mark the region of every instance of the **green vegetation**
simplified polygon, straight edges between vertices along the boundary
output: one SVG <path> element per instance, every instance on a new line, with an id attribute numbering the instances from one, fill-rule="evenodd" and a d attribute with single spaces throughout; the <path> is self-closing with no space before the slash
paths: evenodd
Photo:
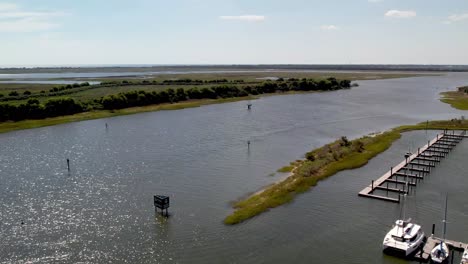
<path id="1" fill-rule="evenodd" d="M 454 108 L 461 110 L 468 110 L 468 86 L 463 86 L 465 87 L 460 87 L 459 86 L 458 91 L 454 91 L 446 92 L 441 93 L 442 97 L 440 100 L 445 103 L 449 104 Z"/>
<path id="2" fill-rule="evenodd" d="M 297 160 L 289 163 L 291 164 L 286 166 L 285 166 L 277 170 L 277 172 L 286 173 L 292 172 L 297 166 L 299 164 L 303 161 L 301 160 Z"/>
<path id="3" fill-rule="evenodd" d="M 231 102 L 250 99 L 257 99 L 254 97 L 244 97 L 240 98 L 196 100 L 186 102 L 182 102 L 174 104 L 168 104 L 152 105 L 140 107 L 135 107 L 118 110 L 101 110 L 78 113 L 73 115 L 61 116 L 36 120 L 25 120 L 16 122 L 10 121 L 0 123 L 0 133 L 3 133 L 17 130 L 37 128 L 39 127 L 50 126 L 65 123 L 110 117 L 124 115 L 136 114 L 137 113 L 164 110 L 176 110 L 197 107 L 204 105 L 223 103 Z"/>
<path id="4" fill-rule="evenodd" d="M 294 166 L 290 165 L 289 166 L 285 166 L 277 170 L 277 172 L 283 173 L 287 173 L 292 171 L 294 168 Z"/>
<path id="5" fill-rule="evenodd" d="M 160 91 L 156 91 L 148 92 L 144 90 L 124 92 L 107 96 L 87 102 L 77 102 L 73 98 L 61 97 L 61 95 L 68 94 L 78 88 L 80 91 L 92 89 L 94 88 L 87 83 L 62 86 L 59 88 L 55 87 L 50 90 L 47 96 L 56 96 L 42 103 L 35 98 L 43 96 L 41 92 L 33 97 L 29 91 L 24 93 L 27 102 L 19 104 L 0 104 L 0 121 L 19 121 L 27 119 L 40 119 L 51 117 L 66 115 L 95 110 L 112 110 L 140 106 L 144 106 L 157 104 L 174 103 L 190 100 L 227 98 L 246 97 L 250 95 L 269 94 L 280 92 L 297 91 L 329 91 L 343 89 L 347 89 L 351 87 L 351 81 L 347 80 L 338 80 L 334 78 L 327 78 L 329 79 L 316 81 L 309 79 L 290 79 L 286 81 L 267 81 L 255 85 L 239 86 L 232 82 L 228 85 L 219 85 L 201 88 L 193 87 L 189 89 L 179 88 L 176 90 L 170 88 Z M 105 83 L 97 86 L 106 86 L 131 85 L 127 80 L 120 83 Z M 18 99 L 19 95 L 16 91 L 12 91 L 5 100 L 13 100 Z M 203 81 L 184 79 L 176 83 L 203 83 Z M 140 81 L 138 85 L 154 85 L 155 82 Z M 223 79 L 208 82 L 221 83 L 229 82 Z M 175 81 L 169 81 L 170 84 Z"/>
<path id="6" fill-rule="evenodd" d="M 295 162 L 294 173 L 289 177 L 283 181 L 277 183 L 251 196 L 244 200 L 238 202 L 234 205 L 235 211 L 230 215 L 225 218 L 224 223 L 230 225 L 239 223 L 255 216 L 270 209 L 292 201 L 295 196 L 308 190 L 319 181 L 329 177 L 343 170 L 358 168 L 364 165 L 375 156 L 389 148 L 394 141 L 401 137 L 401 133 L 406 131 L 428 129 L 457 129 L 468 130 L 468 121 L 463 118 L 444 121 L 429 121 L 415 125 L 403 126 L 396 128 L 384 133 L 371 136 L 365 136 L 361 138 L 350 141 L 345 137 L 310 152 L 306 153 L 306 159 Z"/>
<path id="7" fill-rule="evenodd" d="M 376 73 L 315 72 L 276 71 L 272 72 L 192 73 L 188 74 L 159 74 L 147 79 L 128 78 L 88 79 L 92 81 L 101 81 L 101 85 L 91 85 L 87 83 L 78 83 L 67 85 L 39 84 L 16 84 L 0 83 L 0 131 L 4 132 L 14 130 L 111 116 L 164 109 L 175 109 L 198 106 L 213 103 L 248 99 L 261 94 L 290 93 L 331 90 L 347 88 L 349 81 L 342 82 L 342 80 L 399 78 L 417 76 L 417 74 L 380 72 Z M 279 77 L 278 81 L 269 81 L 262 78 L 273 76 Z M 68 106 L 59 107 L 51 107 L 59 102 Z M 59 72 L 68 70 L 61 68 Z M 124 111 L 121 107 L 130 109 Z M 61 112 L 52 112 L 53 109 Z M 58 118 L 62 115 L 69 115 Z"/>

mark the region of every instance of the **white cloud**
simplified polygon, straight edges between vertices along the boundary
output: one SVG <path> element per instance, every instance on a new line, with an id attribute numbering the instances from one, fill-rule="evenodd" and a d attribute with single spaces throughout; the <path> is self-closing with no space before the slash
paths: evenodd
<path id="1" fill-rule="evenodd" d="M 242 15 L 238 16 L 220 16 L 219 18 L 223 20 L 235 20 L 239 21 L 256 22 L 260 22 L 265 20 L 266 18 L 265 16 L 259 15 Z"/>
<path id="2" fill-rule="evenodd" d="M 468 13 L 463 13 L 465 14 L 456 14 L 449 16 L 447 20 L 443 23 L 447 24 L 450 24 L 454 22 L 460 22 L 458 21 L 468 20 Z"/>
<path id="3" fill-rule="evenodd" d="M 416 15 L 417 15 L 415 11 L 406 11 L 394 10 L 390 10 L 385 13 L 385 17 L 396 18 L 409 18 L 416 17 Z"/>
<path id="4" fill-rule="evenodd" d="M 323 30 L 331 31 L 334 30 L 338 30 L 339 28 L 337 26 L 333 25 L 322 25 L 321 28 Z"/>
<path id="5" fill-rule="evenodd" d="M 385 1 L 383 0 L 368 0 L 368 2 L 373 3 L 377 3 Z"/>
<path id="6" fill-rule="evenodd" d="M 18 5 L 9 3 L 0 3 L 0 32 L 25 32 L 46 31 L 55 28 L 59 27 L 59 24 L 50 21 L 52 18 L 67 15 L 62 12 L 51 12 L 43 11 L 39 12 L 31 11 L 26 11 L 20 8 Z"/>

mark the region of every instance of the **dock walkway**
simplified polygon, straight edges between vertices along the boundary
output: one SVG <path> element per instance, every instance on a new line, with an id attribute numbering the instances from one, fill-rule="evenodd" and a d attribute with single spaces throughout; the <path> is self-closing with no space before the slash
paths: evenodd
<path id="1" fill-rule="evenodd" d="M 424 262 L 428 262 L 430 258 L 430 254 L 433 248 L 442 241 L 442 239 L 434 236 L 429 236 L 425 244 L 414 256 L 415 260 Z M 460 251 L 462 252 L 467 248 L 468 244 L 466 243 L 450 240 L 445 239 L 445 243 L 446 243 L 450 250 Z"/>
<path id="2" fill-rule="evenodd" d="M 439 134 L 422 147 L 418 149 L 417 153 L 407 153 L 404 160 L 397 165 L 393 167 L 386 173 L 376 180 L 372 180 L 370 185 L 364 188 L 358 195 L 364 197 L 373 198 L 381 200 L 399 203 L 401 193 L 407 193 L 417 185 L 418 181 L 424 179 L 425 176 L 429 174 L 431 170 L 442 158 L 446 157 L 455 146 L 465 137 L 467 137 L 466 130 L 456 135 L 454 130 L 451 134 L 444 130 L 444 133 Z M 375 190 L 386 191 L 387 196 L 373 194 Z M 398 198 L 389 197 L 388 193 L 398 193 Z"/>

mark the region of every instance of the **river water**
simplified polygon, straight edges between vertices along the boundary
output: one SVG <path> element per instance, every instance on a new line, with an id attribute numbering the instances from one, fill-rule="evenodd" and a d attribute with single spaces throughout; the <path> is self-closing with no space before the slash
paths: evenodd
<path id="1" fill-rule="evenodd" d="M 246 101 L 173 111 L 163 111 L 66 124 L 50 127 L 0 134 L 0 263 L 76 263 L 344 263 L 408 263 L 381 253 L 381 242 L 394 220 L 399 217 L 400 205 L 358 197 L 358 191 L 403 159 L 403 154 L 420 146 L 437 132 L 408 132 L 388 150 L 360 169 L 342 172 L 320 183 L 311 191 L 299 196 L 290 204 L 277 208 L 236 226 L 226 226 L 221 222 L 232 210 L 230 203 L 283 177 L 273 172 L 291 161 L 302 157 L 304 153 L 342 136 L 353 138 L 405 124 L 410 124 L 431 119 L 444 119 L 458 117 L 464 114 L 438 101 L 438 93 L 468 83 L 468 73 L 451 73 L 447 75 L 359 82 L 360 87 L 342 91 L 266 97 L 253 101 L 252 111 L 246 111 Z M 423 225 L 428 234 L 433 222 L 438 224 L 436 232 L 440 231 L 445 192 L 450 192 L 448 238 L 468 242 L 468 208 L 464 192 L 468 185 L 464 160 L 468 152 L 468 142 L 464 141 L 417 188 L 417 194 L 408 198 L 406 213 Z M 154 194 L 170 195 L 171 200 L 170 215 L 168 219 L 155 215 L 152 198 Z M 67 173 L 66 158 L 71 162 L 71 171 Z"/>

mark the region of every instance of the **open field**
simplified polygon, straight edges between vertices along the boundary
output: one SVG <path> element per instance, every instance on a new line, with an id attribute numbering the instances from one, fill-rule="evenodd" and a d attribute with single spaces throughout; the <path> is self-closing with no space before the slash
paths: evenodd
<path id="1" fill-rule="evenodd" d="M 6 96 L 9 92 L 13 91 L 17 91 L 20 93 L 22 93 L 27 90 L 33 92 L 39 92 L 42 90 L 46 91 L 55 86 L 57 85 L 49 84 L 14 84 L 0 83 L 0 94 L 2 94 Z"/>
<path id="2" fill-rule="evenodd" d="M 146 77 L 144 79 L 150 81 L 154 80 L 159 81 L 174 79 L 180 79 L 184 78 L 208 80 L 218 79 L 237 80 L 243 80 L 246 82 L 255 82 L 264 81 L 258 78 L 276 77 L 281 78 L 296 78 L 300 79 L 304 78 L 321 79 L 325 79 L 330 77 L 334 77 L 338 79 L 361 80 L 375 80 L 379 79 L 402 78 L 432 75 L 438 75 L 435 73 L 425 73 L 427 74 L 417 73 L 389 72 L 331 72 L 325 72 L 319 71 L 315 72 L 297 71 L 270 71 L 266 72 L 237 72 L 205 73 L 195 73 L 173 74 L 159 74 Z M 131 79 L 131 78 L 114 77 L 116 78 L 108 78 L 92 79 L 98 81 L 119 81 Z M 133 77 L 135 79 L 141 79 L 141 76 Z"/>

